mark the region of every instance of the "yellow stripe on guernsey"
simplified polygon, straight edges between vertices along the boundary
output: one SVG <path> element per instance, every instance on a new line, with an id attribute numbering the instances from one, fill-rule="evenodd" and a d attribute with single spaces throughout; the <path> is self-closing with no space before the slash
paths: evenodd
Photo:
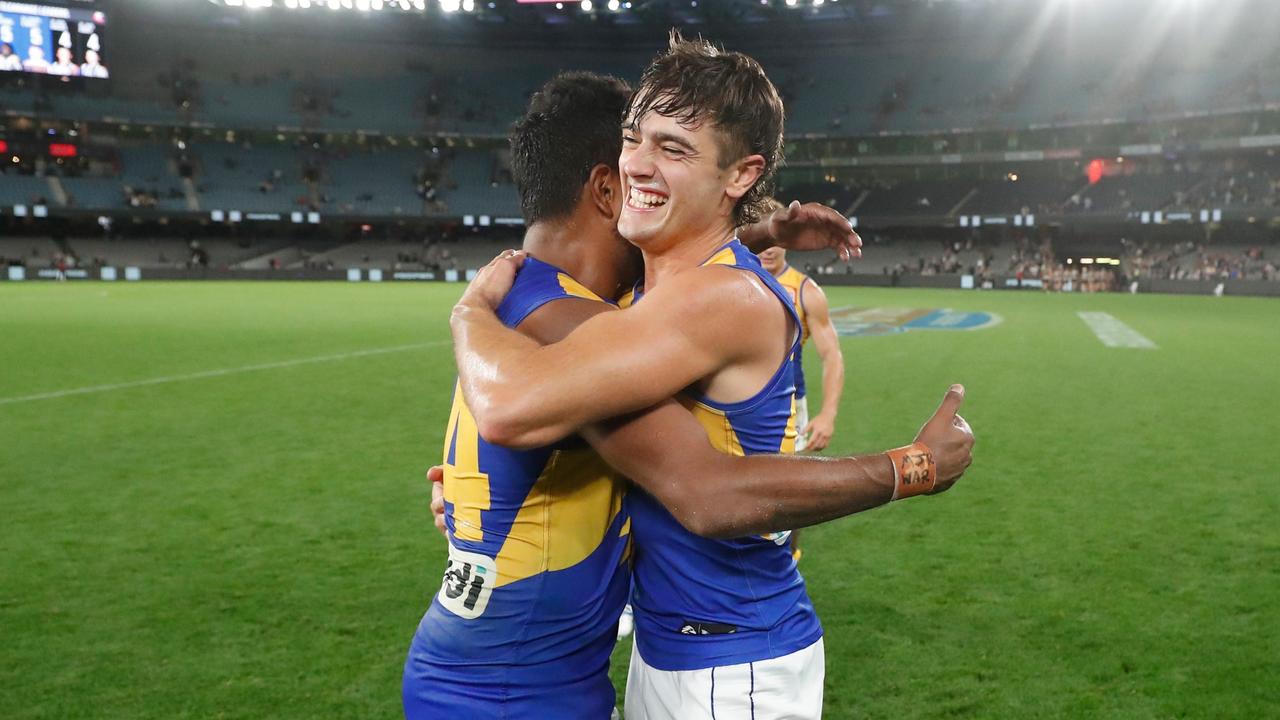
<path id="1" fill-rule="evenodd" d="M 566 295 L 583 299 L 593 300 L 603 302 L 601 298 L 566 273 L 561 272 L 557 274 L 557 279 L 561 288 Z"/>
<path id="2" fill-rule="evenodd" d="M 696 418 L 707 434 L 712 446 L 717 450 L 730 455 L 741 456 L 747 454 L 731 420 L 724 410 L 710 406 L 682 395 L 678 399 Z M 795 403 L 794 396 L 791 400 L 790 414 L 779 446 L 776 452 L 784 454 L 794 454 L 797 436 L 796 425 Z"/>
<path id="3" fill-rule="evenodd" d="M 622 506 L 622 491 L 610 467 L 591 449 L 555 451 L 516 515 L 497 557 L 498 587 L 545 572 L 553 572 L 577 565 L 596 550 Z"/>

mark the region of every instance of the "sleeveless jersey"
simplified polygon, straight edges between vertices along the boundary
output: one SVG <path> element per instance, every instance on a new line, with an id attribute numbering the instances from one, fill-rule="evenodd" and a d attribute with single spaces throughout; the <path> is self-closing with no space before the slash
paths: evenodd
<path id="1" fill-rule="evenodd" d="M 807 276 L 788 264 L 776 278 L 777 282 L 789 292 L 798 315 L 802 333 L 800 345 L 796 352 L 795 379 L 796 388 L 795 393 L 797 400 L 806 397 L 806 390 L 802 359 L 803 348 L 810 335 L 806 311 L 803 300 L 803 289 L 806 284 L 813 281 Z"/>
<path id="2" fill-rule="evenodd" d="M 661 504 L 637 487 L 629 496 L 635 544 L 632 602 L 636 620 L 636 643 L 646 663 L 663 671 L 693 670 L 777 658 L 807 647 L 821 638 L 822 631 L 789 548 L 789 533 L 724 540 L 703 539 L 685 530 Z M 718 403 L 704 397 L 689 396 L 682 399 L 707 432 L 712 443 L 719 451 L 735 455 L 794 452 L 796 433 L 794 422 L 794 358 L 800 342 L 798 332 L 794 344 L 768 383 L 753 397 L 738 403 Z M 757 258 L 734 238 L 704 263 L 733 266 L 758 277 L 799 324 L 789 293 L 761 266 Z M 642 300 L 642 290 L 633 292 L 634 302 Z"/>
<path id="3" fill-rule="evenodd" d="M 514 450 L 486 443 L 477 433 L 475 421 L 460 391 L 456 388 L 444 447 L 446 522 L 449 538 L 449 558 L 442 585 L 418 628 L 405 666 L 404 705 L 408 718 L 609 718 L 616 698 L 607 673 L 618 620 L 629 591 L 630 520 L 624 505 L 625 483 L 580 439 L 531 450 Z M 504 324 L 513 328 L 545 303 L 570 296 L 604 302 L 564 272 L 528 257 L 497 313 Z"/>

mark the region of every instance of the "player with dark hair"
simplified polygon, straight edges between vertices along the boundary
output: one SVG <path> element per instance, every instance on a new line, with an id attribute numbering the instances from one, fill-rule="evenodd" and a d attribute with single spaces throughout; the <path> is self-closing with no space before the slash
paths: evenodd
<path id="1" fill-rule="evenodd" d="M 671 49 L 650 65 L 624 119 L 618 228 L 645 256 L 645 278 L 634 291 L 635 306 L 620 311 L 578 303 L 577 329 L 567 322 L 544 334 L 509 328 L 502 315 L 531 267 L 538 274 L 542 263 L 508 251 L 482 270 L 455 308 L 452 320 L 461 391 L 476 432 L 484 441 L 511 447 L 544 447 L 578 431 L 612 465 L 644 489 L 629 494 L 630 528 L 636 543 L 633 601 L 636 605 L 637 642 L 628 683 L 627 718 L 697 718 L 751 711 L 758 717 L 819 717 L 823 674 L 822 633 L 783 537 L 744 535 L 822 522 L 898 499 L 948 488 L 969 464 L 972 433 L 956 413 L 964 390 L 954 385 L 913 444 L 886 453 L 839 459 L 787 457 L 794 444 L 793 363 L 800 327 L 787 294 L 733 235 L 734 227 L 758 217 L 767 181 L 781 156 L 782 106 L 776 92 L 753 59 L 673 37 Z M 632 432 L 649 422 L 653 432 Z M 453 530 L 459 504 L 452 503 Z"/>

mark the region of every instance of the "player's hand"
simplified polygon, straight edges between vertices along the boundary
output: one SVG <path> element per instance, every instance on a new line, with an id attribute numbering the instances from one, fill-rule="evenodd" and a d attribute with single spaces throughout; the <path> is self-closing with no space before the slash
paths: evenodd
<path id="1" fill-rule="evenodd" d="M 430 467 L 426 473 L 426 478 L 432 487 L 430 506 L 436 528 L 447 538 L 448 536 L 445 521 L 445 507 L 443 481 L 443 466 L 436 466 Z"/>
<path id="2" fill-rule="evenodd" d="M 514 250 L 505 250 L 486 266 L 479 271 L 457 304 L 483 308 L 492 311 L 498 307 L 512 286 L 517 272 L 526 258 L 526 252 Z"/>
<path id="3" fill-rule="evenodd" d="M 966 395 L 963 385 L 956 384 L 950 387 L 936 412 L 922 427 L 915 440 L 924 443 L 931 451 L 937 466 L 937 480 L 933 493 L 943 492 L 951 487 L 961 476 L 972 461 L 973 433 L 968 423 L 957 413 Z"/>
<path id="4" fill-rule="evenodd" d="M 834 249 L 840 258 L 847 261 L 861 256 L 862 240 L 852 229 L 848 219 L 835 210 L 820 203 L 801 203 L 793 200 L 790 205 L 774 211 L 767 219 L 769 234 L 777 245 L 790 250 L 804 251 Z"/>
<path id="5" fill-rule="evenodd" d="M 805 446 L 805 451 L 821 451 L 828 446 L 834 433 L 834 419 L 819 414 L 815 417 L 800 431 L 807 439 Z"/>

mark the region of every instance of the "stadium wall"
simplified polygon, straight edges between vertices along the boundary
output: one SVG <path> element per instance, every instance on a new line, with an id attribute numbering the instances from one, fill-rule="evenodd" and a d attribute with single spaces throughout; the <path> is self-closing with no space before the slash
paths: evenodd
<path id="1" fill-rule="evenodd" d="M 127 280 L 168 281 L 270 281 L 459 282 L 469 278 L 472 271 L 454 271 L 437 273 L 417 271 L 321 269 L 235 270 L 155 268 L 138 269 L 129 268 L 138 275 Z M 822 286 L 923 288 L 932 289 L 965 289 L 961 275 L 884 275 L 847 273 L 820 276 Z M 1148 279 L 1139 282 L 1139 293 L 1212 295 L 1220 281 L 1210 280 L 1201 281 Z M 1224 295 L 1280 297 L 1280 283 L 1266 281 L 1228 280 L 1224 282 Z M 127 269 L 102 268 L 93 270 L 77 269 L 67 271 L 67 281 L 126 281 Z M 0 275 L 0 279 L 12 282 L 57 280 L 52 269 L 24 269 L 21 273 Z M 1042 290 L 1037 281 L 1020 281 L 1014 277 L 997 277 L 993 289 L 1037 291 Z M 102 276 L 102 270 L 109 270 L 110 280 Z"/>

